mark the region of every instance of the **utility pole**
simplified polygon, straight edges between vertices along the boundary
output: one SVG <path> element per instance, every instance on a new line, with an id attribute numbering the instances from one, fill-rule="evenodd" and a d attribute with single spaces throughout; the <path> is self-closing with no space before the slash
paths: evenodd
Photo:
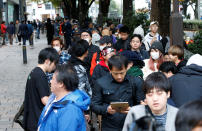
<path id="1" fill-rule="evenodd" d="M 182 15 L 179 12 L 179 0 L 173 0 L 173 12 L 170 18 L 170 44 L 173 45 L 181 45 L 183 48 L 183 19 Z"/>

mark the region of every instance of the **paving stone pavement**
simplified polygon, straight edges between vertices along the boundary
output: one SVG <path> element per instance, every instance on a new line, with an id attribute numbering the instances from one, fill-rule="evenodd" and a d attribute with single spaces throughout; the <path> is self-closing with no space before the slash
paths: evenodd
<path id="1" fill-rule="evenodd" d="M 33 50 L 32 48 L 31 50 L 27 40 L 27 54 L 28 62 L 27 64 L 23 64 L 22 48 L 23 47 L 16 44 L 12 45 L 0 46 L 0 131 L 23 131 L 23 130 L 18 124 L 14 123 L 12 127 L 12 122 L 14 117 L 21 105 L 23 101 L 24 97 L 24 93 L 26 82 L 27 77 L 30 72 L 37 64 L 37 59 L 39 51 L 47 46 L 47 42 L 44 34 L 43 36 L 42 34 L 41 39 L 35 41 Z"/>

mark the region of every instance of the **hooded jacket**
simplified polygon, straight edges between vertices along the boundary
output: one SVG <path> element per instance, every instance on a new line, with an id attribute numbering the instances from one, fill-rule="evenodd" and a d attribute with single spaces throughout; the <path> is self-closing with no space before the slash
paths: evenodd
<path id="1" fill-rule="evenodd" d="M 199 99 L 202 99 L 202 66 L 194 65 L 196 64 L 190 64 L 192 65 L 182 67 L 180 71 L 175 75 L 170 78 L 170 82 L 172 87 L 172 92 L 171 97 L 176 105 L 178 107 L 179 107 L 188 102 Z"/>
<path id="2" fill-rule="evenodd" d="M 72 92 L 63 97 L 61 100 L 54 102 L 56 101 L 54 101 L 56 97 L 53 93 L 50 97 L 47 104 L 44 108 L 41 114 L 38 124 L 38 131 L 85 131 L 86 129 L 85 118 L 83 112 L 87 110 L 90 103 L 90 98 L 86 93 L 79 90 L 76 90 Z"/>
<path id="3" fill-rule="evenodd" d="M 96 66 L 93 72 L 92 79 L 94 81 L 95 81 L 103 76 L 107 75 L 109 72 L 109 68 L 105 63 L 103 59 L 102 62 L 101 60 L 97 66 Z"/>
<path id="4" fill-rule="evenodd" d="M 77 75 L 79 79 L 79 84 L 78 88 L 83 91 L 86 92 L 90 97 L 92 94 L 92 90 L 89 82 L 88 75 L 86 69 L 86 63 L 82 61 L 74 56 L 71 56 L 70 60 L 69 58 L 69 61 L 74 67 L 76 69 Z"/>

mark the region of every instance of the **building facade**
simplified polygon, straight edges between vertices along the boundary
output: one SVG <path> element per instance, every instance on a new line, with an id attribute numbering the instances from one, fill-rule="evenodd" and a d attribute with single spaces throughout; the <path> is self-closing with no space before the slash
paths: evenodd
<path id="1" fill-rule="evenodd" d="M 55 19 L 56 15 L 56 14 L 60 14 L 60 16 L 63 16 L 62 13 L 61 9 L 55 9 L 52 4 L 51 2 L 47 2 L 45 3 L 41 2 L 35 3 L 37 2 L 32 2 L 31 0 L 27 0 L 26 7 L 27 5 L 27 11 L 26 9 L 27 15 L 28 13 L 27 19 L 31 21 L 39 19 L 41 21 L 46 21 L 47 19 L 48 18 Z"/>
<path id="2" fill-rule="evenodd" d="M 12 21 L 21 20 L 24 14 L 25 8 L 26 7 L 25 4 L 25 0 L 3 0 L 2 18 L 3 21 L 6 21 L 7 24 L 11 22 Z M 21 14 L 23 15 L 20 15 Z"/>

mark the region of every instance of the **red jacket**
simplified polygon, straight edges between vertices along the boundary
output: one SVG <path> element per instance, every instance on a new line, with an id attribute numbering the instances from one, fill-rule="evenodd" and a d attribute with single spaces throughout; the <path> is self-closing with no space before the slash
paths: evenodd
<path id="1" fill-rule="evenodd" d="M 5 34 L 6 32 L 6 28 L 7 28 L 5 24 L 1 24 L 1 33 Z"/>

